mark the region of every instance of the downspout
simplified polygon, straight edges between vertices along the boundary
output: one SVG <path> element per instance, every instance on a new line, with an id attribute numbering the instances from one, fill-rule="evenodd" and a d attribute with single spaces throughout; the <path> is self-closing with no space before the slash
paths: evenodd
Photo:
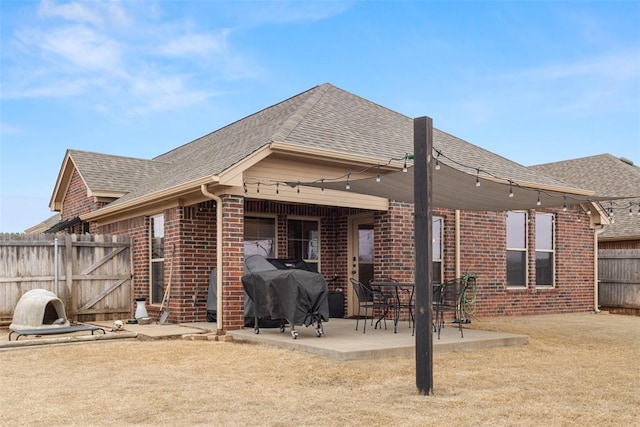
<path id="1" fill-rule="evenodd" d="M 462 277 L 461 270 L 461 263 L 460 259 L 461 255 L 460 234 L 460 210 L 456 209 L 455 212 L 455 278 Z"/>
<path id="2" fill-rule="evenodd" d="M 594 230 L 594 312 L 599 314 L 599 298 L 598 294 L 599 288 L 599 276 L 598 261 L 599 257 L 598 253 L 599 247 L 599 236 L 605 229 L 604 225 L 599 225 L 599 227 Z"/>
<path id="3" fill-rule="evenodd" d="M 216 255 L 216 269 L 217 273 L 216 278 L 216 320 L 218 333 L 222 330 L 223 322 L 223 303 L 222 299 L 223 291 L 222 281 L 223 275 L 222 269 L 223 265 L 222 258 L 223 239 L 222 206 L 222 201 L 220 197 L 208 191 L 206 184 L 201 184 L 201 191 L 203 195 L 215 201 L 216 205 L 216 240 L 217 244 Z"/>

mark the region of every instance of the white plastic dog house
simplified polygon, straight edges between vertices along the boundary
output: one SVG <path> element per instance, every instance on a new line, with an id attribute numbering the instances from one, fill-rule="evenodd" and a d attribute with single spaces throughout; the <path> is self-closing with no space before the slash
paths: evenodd
<path id="1" fill-rule="evenodd" d="M 63 327 L 68 327 L 70 324 L 66 316 L 65 309 L 63 303 L 54 293 L 44 289 L 35 289 L 27 292 L 20 298 L 14 310 L 13 321 L 9 328 L 12 330 L 29 329 L 43 329 Z"/>

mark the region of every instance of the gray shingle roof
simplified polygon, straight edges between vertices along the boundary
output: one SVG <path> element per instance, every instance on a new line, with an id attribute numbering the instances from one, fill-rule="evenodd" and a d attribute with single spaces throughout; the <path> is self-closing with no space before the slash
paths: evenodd
<path id="1" fill-rule="evenodd" d="M 265 145 L 275 141 L 308 147 L 316 147 L 352 155 L 357 154 L 384 159 L 398 158 L 413 151 L 413 119 L 338 88 L 329 84 L 322 84 L 242 119 L 146 162 L 146 173 L 118 184 L 120 189 L 125 189 L 130 192 L 110 205 L 134 199 L 210 176 L 221 174 Z M 460 164 L 478 168 L 502 178 L 567 188 L 572 187 L 554 178 L 532 170 L 439 130 L 434 129 L 434 147 L 444 155 L 441 161 L 455 168 L 463 169 Z M 107 174 L 112 180 L 114 175 L 126 175 L 118 168 L 131 166 L 123 162 L 99 163 L 99 171 L 93 172 L 96 184 L 109 185 Z M 448 158 L 455 159 L 458 163 L 450 162 Z"/>
<path id="2" fill-rule="evenodd" d="M 77 150 L 68 150 L 68 153 L 89 189 L 94 192 L 117 192 L 128 193 L 143 183 L 156 177 L 166 165 L 162 162 L 135 158 L 96 153 Z"/>
<path id="3" fill-rule="evenodd" d="M 531 169 L 553 176 L 559 179 L 581 187 L 594 190 L 597 195 L 628 198 L 612 201 L 611 205 L 615 206 L 614 213 L 614 224 L 608 226 L 601 235 L 601 239 L 608 240 L 623 238 L 640 238 L 640 216 L 638 212 L 640 200 L 640 167 L 628 163 L 610 154 L 603 154 L 593 156 L 532 166 Z M 606 202 L 602 202 L 605 208 L 611 206 Z M 632 215 L 630 215 L 628 210 L 631 205 Z"/>

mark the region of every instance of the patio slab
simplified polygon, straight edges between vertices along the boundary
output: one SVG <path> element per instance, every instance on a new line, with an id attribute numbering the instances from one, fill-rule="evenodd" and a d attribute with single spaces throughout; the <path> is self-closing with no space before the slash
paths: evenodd
<path id="1" fill-rule="evenodd" d="M 252 328 L 227 332 L 228 338 L 240 342 L 255 342 L 287 349 L 301 351 L 340 360 L 356 360 L 395 357 L 415 357 L 415 339 L 407 322 L 399 322 L 398 332 L 394 334 L 392 325 L 388 325 L 388 329 L 375 329 L 367 325 L 366 333 L 362 333 L 362 322 L 357 332 L 354 319 L 331 319 L 323 324 L 325 334 L 321 337 L 317 337 L 315 327 L 297 327 L 298 335 L 297 339 L 293 339 L 288 327 L 283 334 L 278 328 L 261 328 L 257 335 Z M 216 323 L 199 322 L 180 324 L 158 324 L 154 323 L 146 325 L 126 324 L 124 331 L 93 335 L 69 336 L 62 335 L 54 338 L 24 337 L 17 341 L 8 342 L 8 331 L 0 330 L 0 349 L 38 345 L 71 343 L 123 338 L 143 340 L 172 339 L 216 339 L 215 335 L 217 327 Z M 518 335 L 464 328 L 464 338 L 461 338 L 456 324 L 448 324 L 442 329 L 440 340 L 434 333 L 433 344 L 434 353 L 469 351 L 485 348 L 528 345 L 529 341 L 527 335 Z M 112 321 L 92 322 L 110 331 Z"/>
<path id="2" fill-rule="evenodd" d="M 392 325 L 386 330 L 367 327 L 366 333 L 362 333 L 361 324 L 359 330 L 355 332 L 355 319 L 332 319 L 324 325 L 324 336 L 317 338 L 314 327 L 297 327 L 298 339 L 293 339 L 288 329 L 282 334 L 278 328 L 262 328 L 257 335 L 252 328 L 226 332 L 235 340 L 261 343 L 294 350 L 303 351 L 340 360 L 350 360 L 395 357 L 415 357 L 415 339 L 407 322 L 399 322 L 398 333 L 394 333 Z M 440 340 L 434 333 L 433 346 L 434 353 L 462 351 L 471 351 L 483 348 L 515 346 L 527 345 L 529 341 L 528 336 L 484 331 L 463 328 L 464 338 L 461 338 L 457 325 L 449 324 L 442 329 Z"/>

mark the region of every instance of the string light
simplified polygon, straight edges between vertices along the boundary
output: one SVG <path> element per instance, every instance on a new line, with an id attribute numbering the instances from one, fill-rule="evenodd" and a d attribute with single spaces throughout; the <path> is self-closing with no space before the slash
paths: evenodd
<path id="1" fill-rule="evenodd" d="M 266 181 L 258 181 L 244 180 L 243 185 L 244 195 L 248 194 L 247 184 L 256 184 L 256 193 L 260 195 L 260 185 L 276 185 L 275 195 L 279 195 L 279 184 L 283 183 L 296 188 L 297 195 L 301 193 L 300 185 L 312 185 L 317 186 L 320 184 L 321 193 L 325 190 L 325 181 L 340 181 L 346 178 L 345 189 L 350 191 L 351 187 L 351 176 L 364 174 L 375 168 L 376 172 L 374 179 L 377 183 L 381 182 L 383 166 L 389 166 L 395 161 L 402 161 L 402 172 L 408 172 L 408 160 L 414 160 L 413 154 L 406 153 L 403 157 L 390 159 L 385 163 L 380 163 L 366 167 L 358 171 L 349 172 L 339 177 L 331 178 L 321 178 L 317 180 L 308 182 Z M 541 198 L 543 193 L 552 198 L 558 197 L 558 195 L 541 189 L 533 189 L 527 186 L 521 187 L 516 181 L 498 176 L 480 168 L 464 164 L 443 154 L 440 150 L 432 149 L 435 156 L 435 169 L 439 171 L 441 157 L 454 164 L 460 166 L 459 170 L 475 170 L 476 174 L 476 178 L 475 187 L 481 186 L 481 182 L 479 178 L 481 172 L 485 175 L 493 178 L 498 182 L 508 182 L 509 186 L 508 198 L 514 198 L 514 186 L 526 191 L 538 191 L 536 205 L 541 206 Z M 628 210 L 629 215 L 633 215 L 633 209 L 636 204 L 635 200 L 631 202 L 618 203 L 609 201 L 609 207 L 607 211 L 609 218 L 613 220 L 614 210 L 619 210 L 623 209 Z M 564 194 L 563 197 L 562 210 L 566 212 L 569 199 L 574 200 L 580 203 L 584 203 L 584 199 L 578 198 Z M 587 214 L 591 215 L 591 200 L 587 200 L 588 205 Z M 638 209 L 637 213 L 640 217 L 640 202 L 637 203 Z M 371 177 L 370 174 L 365 177 Z"/>

